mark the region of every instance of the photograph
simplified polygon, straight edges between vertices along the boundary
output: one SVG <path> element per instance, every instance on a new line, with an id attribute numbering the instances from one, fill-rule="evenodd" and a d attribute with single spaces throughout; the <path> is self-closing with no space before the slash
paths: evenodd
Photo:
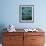
<path id="1" fill-rule="evenodd" d="M 34 22 L 34 5 L 20 5 L 19 8 L 19 21 L 22 22 Z"/>

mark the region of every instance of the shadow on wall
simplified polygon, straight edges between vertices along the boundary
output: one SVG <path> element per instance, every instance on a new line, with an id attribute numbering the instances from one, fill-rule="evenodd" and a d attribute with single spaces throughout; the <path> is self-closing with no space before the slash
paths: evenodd
<path id="1" fill-rule="evenodd" d="M 0 43 L 2 43 L 2 36 L 3 36 L 2 32 L 6 32 L 6 26 L 4 24 L 0 24 Z M 5 27 L 5 31 L 4 29 Z"/>

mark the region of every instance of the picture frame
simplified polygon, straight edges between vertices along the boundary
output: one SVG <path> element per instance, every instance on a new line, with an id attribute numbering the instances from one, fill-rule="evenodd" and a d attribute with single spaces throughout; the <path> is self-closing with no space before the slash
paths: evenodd
<path id="1" fill-rule="evenodd" d="M 19 22 L 25 23 L 29 23 L 34 22 L 34 5 L 20 5 L 19 8 Z"/>

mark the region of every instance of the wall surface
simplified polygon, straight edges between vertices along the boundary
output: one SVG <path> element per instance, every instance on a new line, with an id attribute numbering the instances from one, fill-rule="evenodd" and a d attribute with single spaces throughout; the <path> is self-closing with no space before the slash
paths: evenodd
<path id="1" fill-rule="evenodd" d="M 46 5 L 46 0 L 0 0 L 0 29 L 2 29 L 3 26 L 3 28 L 8 26 L 9 24 L 13 24 L 15 27 L 16 28 L 22 29 L 27 28 L 39 28 L 37 27 L 42 28 L 46 33 L 46 7 L 45 3 Z M 19 5 L 34 5 L 34 23 L 20 23 L 19 20 Z M 0 30 L 0 31 L 1 31 L 2 30 Z"/>
<path id="2" fill-rule="evenodd" d="M 34 27 L 32 28 L 39 27 L 46 28 L 46 7 L 45 3 L 46 5 L 46 0 L 41 0 L 43 1 L 39 0 L 2 0 L 0 1 L 1 3 L 1 8 L 0 21 L 0 26 L 2 24 L 6 26 L 10 24 L 12 24 L 17 28 L 28 28 L 31 27 L 29 28 Z M 19 5 L 34 5 L 34 23 L 20 23 L 19 20 Z"/>

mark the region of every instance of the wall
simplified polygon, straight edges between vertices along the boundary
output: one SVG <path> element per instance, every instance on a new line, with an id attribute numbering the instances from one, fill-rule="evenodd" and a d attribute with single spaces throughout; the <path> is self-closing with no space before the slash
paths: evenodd
<path id="1" fill-rule="evenodd" d="M 38 28 L 36 27 L 42 28 L 46 33 L 46 7 L 45 3 L 46 5 L 46 0 L 0 0 L 0 7 L 1 5 L 0 10 L 0 26 L 1 24 L 7 26 L 10 24 L 12 24 L 17 28 L 30 28 L 28 27 L 33 28 Z M 33 3 L 34 7 L 34 23 L 20 23 L 19 20 L 19 5 L 32 5 Z M 3 25 L 3 27 L 4 27 L 4 26 Z"/>
<path id="2" fill-rule="evenodd" d="M 46 10 L 46 6 L 45 3 L 46 5 L 46 0 L 44 1 L 45 0 L 40 1 L 42 0 L 1 0 L 1 11 L 0 20 L 0 24 L 3 24 L 7 26 L 7 25 L 12 24 L 17 28 L 27 28 L 31 27 L 29 28 L 34 27 L 40 27 L 38 26 L 45 28 L 46 28 L 46 12 L 45 14 Z M 20 23 L 19 20 L 19 5 L 32 5 L 33 3 L 34 7 L 34 23 Z"/>

